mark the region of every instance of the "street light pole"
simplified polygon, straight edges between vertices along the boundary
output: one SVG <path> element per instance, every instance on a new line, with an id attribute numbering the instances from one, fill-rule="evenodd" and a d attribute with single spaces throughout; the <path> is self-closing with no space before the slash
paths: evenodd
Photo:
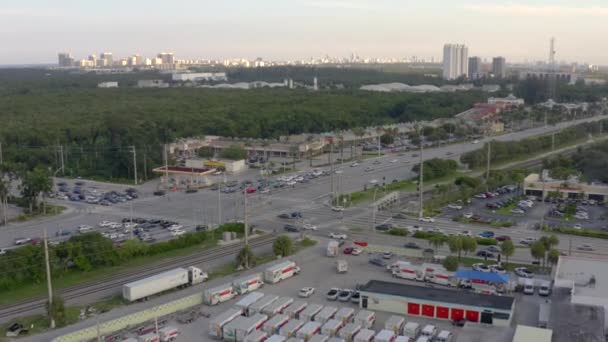
<path id="1" fill-rule="evenodd" d="M 244 195 L 244 239 L 245 247 L 246 249 L 249 245 L 248 236 L 249 232 L 248 215 L 248 203 L 247 198 L 248 196 L 245 190 Z M 248 253 L 245 253 L 245 268 L 249 270 L 249 266 Z"/>
<path id="2" fill-rule="evenodd" d="M 487 150 L 487 161 L 486 180 L 486 191 L 489 191 L 489 184 L 490 174 L 491 156 L 491 141 L 492 140 L 488 141 Z"/>
<path id="3" fill-rule="evenodd" d="M 376 205 L 376 201 L 377 187 L 375 187 L 374 190 L 372 206 L 372 217 L 371 228 L 373 233 L 375 231 L 376 215 L 376 210 L 377 206 Z"/>
<path id="4" fill-rule="evenodd" d="M 419 183 L 419 210 L 418 217 L 421 218 L 424 216 L 423 197 L 423 146 L 422 135 L 420 134 L 422 131 L 421 129 L 419 134 L 420 144 L 420 150 Z"/>
<path id="5" fill-rule="evenodd" d="M 218 226 L 220 226 L 222 222 L 222 212 L 221 205 L 222 207 L 221 198 L 221 182 L 218 186 Z"/>

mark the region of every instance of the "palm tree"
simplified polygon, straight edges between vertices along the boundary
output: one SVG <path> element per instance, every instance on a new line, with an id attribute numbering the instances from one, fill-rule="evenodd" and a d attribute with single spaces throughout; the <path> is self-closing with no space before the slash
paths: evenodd
<path id="1" fill-rule="evenodd" d="M 379 126 L 379 127 L 376 128 L 377 136 L 378 152 L 378 156 L 380 156 L 381 152 L 381 145 L 380 138 L 383 132 L 384 132 L 384 128 Z"/>
<path id="2" fill-rule="evenodd" d="M 358 144 L 358 140 L 363 137 L 366 133 L 366 132 L 363 128 L 357 127 L 352 129 L 352 133 L 354 134 L 356 138 L 354 142 L 356 146 Z"/>
<path id="3" fill-rule="evenodd" d="M 463 250 L 463 241 L 462 236 L 454 235 L 455 236 L 450 236 L 448 239 L 448 246 L 449 248 L 451 253 L 457 253 L 458 259 L 459 262 L 461 257 L 461 253 Z"/>
<path id="4" fill-rule="evenodd" d="M 503 254 L 504 255 L 506 260 L 506 264 L 508 264 L 509 257 L 513 255 L 515 251 L 515 247 L 512 241 L 510 240 L 506 240 L 500 245 L 501 250 L 501 254 Z"/>
<path id="5" fill-rule="evenodd" d="M 436 234 L 430 238 L 429 241 L 429 245 L 433 247 L 434 247 L 435 250 L 437 250 L 442 246 L 443 246 L 445 242 L 445 238 L 444 236 L 439 234 Z"/>

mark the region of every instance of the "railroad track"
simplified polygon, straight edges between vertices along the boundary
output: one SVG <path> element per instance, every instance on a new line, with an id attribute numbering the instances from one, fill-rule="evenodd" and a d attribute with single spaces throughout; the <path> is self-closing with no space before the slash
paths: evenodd
<path id="1" fill-rule="evenodd" d="M 178 267 L 187 266 L 237 254 L 242 248 L 242 244 L 238 244 L 225 247 L 218 247 L 193 255 L 178 257 L 159 263 L 140 268 L 136 271 L 118 273 L 102 282 L 88 283 L 78 285 L 61 290 L 59 293 L 65 301 L 107 290 L 119 287 L 126 283 L 145 278 L 145 277 Z M 38 309 L 42 308 L 46 305 L 47 298 L 43 297 L 40 297 L 8 306 L 0 307 L 0 320 L 4 320 L 10 318 Z M 250 242 L 250 246 L 254 248 L 269 245 L 274 241 L 275 237 L 270 235 L 267 235 L 254 239 Z"/>

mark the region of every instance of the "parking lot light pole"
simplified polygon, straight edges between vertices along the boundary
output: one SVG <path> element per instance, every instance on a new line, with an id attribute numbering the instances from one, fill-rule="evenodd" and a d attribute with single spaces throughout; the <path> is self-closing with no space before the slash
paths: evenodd
<path id="1" fill-rule="evenodd" d="M 372 206 L 372 213 L 371 228 L 373 233 L 375 231 L 376 215 L 376 211 L 377 207 L 376 202 L 376 196 L 378 187 L 375 187 L 374 190 Z"/>
<path id="2" fill-rule="evenodd" d="M 487 159 L 486 179 L 486 191 L 489 191 L 489 183 L 490 175 L 491 155 L 491 140 L 489 140 L 487 146 L 487 155 L 486 159 Z"/>

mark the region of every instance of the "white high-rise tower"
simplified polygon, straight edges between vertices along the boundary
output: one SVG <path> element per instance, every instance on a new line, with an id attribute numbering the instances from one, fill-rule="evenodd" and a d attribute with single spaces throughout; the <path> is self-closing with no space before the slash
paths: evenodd
<path id="1" fill-rule="evenodd" d="M 457 44 L 445 44 L 443 51 L 443 78 L 449 80 L 456 79 L 462 76 L 468 76 L 468 49 L 465 45 Z"/>

